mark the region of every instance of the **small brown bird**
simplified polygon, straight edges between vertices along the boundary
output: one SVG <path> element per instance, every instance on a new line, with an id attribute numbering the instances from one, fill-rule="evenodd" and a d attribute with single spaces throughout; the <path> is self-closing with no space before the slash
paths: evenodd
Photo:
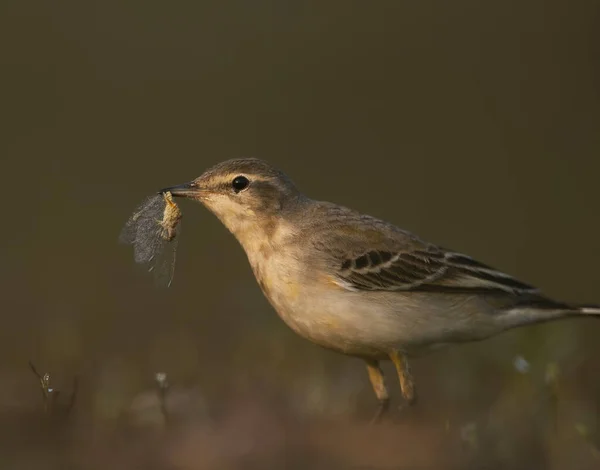
<path id="1" fill-rule="evenodd" d="M 465 255 L 435 246 L 389 223 L 332 203 L 313 200 L 302 194 L 284 173 L 257 159 L 236 159 L 218 164 L 190 183 L 163 189 L 176 197 L 186 197 L 200 202 L 216 215 L 238 240 L 244 249 L 260 287 L 281 318 L 299 335 L 321 346 L 365 360 L 370 380 L 379 402 L 374 420 L 378 420 L 389 407 L 389 398 L 379 361 L 391 360 L 396 367 L 403 396 L 409 403 L 414 402 L 416 395 L 407 360 L 444 344 L 481 340 L 513 328 L 567 317 L 600 315 L 600 307 L 572 305 L 552 300 L 533 287 Z"/>

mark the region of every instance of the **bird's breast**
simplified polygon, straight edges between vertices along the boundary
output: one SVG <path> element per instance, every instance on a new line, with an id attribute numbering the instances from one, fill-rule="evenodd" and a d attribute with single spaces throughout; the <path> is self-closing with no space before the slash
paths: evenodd
<path id="1" fill-rule="evenodd" d="M 299 281 L 299 277 L 294 266 L 284 258 L 273 254 L 269 256 L 259 256 L 255 259 L 251 261 L 252 268 L 259 285 L 267 298 L 278 312 L 285 311 L 293 307 L 301 293 L 301 285 Z"/>
<path id="2" fill-rule="evenodd" d="M 316 273 L 314 269 L 301 265 L 297 258 L 289 253 L 277 253 L 267 257 L 249 257 L 256 278 L 264 294 L 283 321 L 300 336 L 324 347 L 346 353 L 353 353 L 371 357 L 379 352 L 363 341 L 365 325 L 357 316 L 357 312 L 353 308 L 351 296 L 327 276 Z"/>

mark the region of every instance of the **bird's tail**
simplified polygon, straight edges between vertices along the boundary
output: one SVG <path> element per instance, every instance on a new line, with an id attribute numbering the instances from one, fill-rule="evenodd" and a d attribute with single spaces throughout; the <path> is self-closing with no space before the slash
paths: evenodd
<path id="1" fill-rule="evenodd" d="M 591 305 L 587 304 L 579 305 L 561 303 L 546 299 L 537 299 L 537 301 L 529 302 L 525 302 L 504 310 L 500 316 L 504 328 L 507 329 L 566 318 L 573 317 L 595 317 L 600 319 L 600 305 Z"/>
<path id="2" fill-rule="evenodd" d="M 600 315 L 600 306 L 596 305 L 585 305 L 577 307 L 572 311 L 572 314 L 577 315 Z"/>

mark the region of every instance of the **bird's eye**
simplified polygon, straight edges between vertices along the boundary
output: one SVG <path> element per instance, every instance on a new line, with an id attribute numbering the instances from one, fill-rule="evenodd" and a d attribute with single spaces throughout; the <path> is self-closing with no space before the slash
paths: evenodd
<path id="1" fill-rule="evenodd" d="M 247 188 L 250 182 L 249 181 L 245 176 L 238 176 L 233 179 L 232 184 L 233 190 L 237 193 Z"/>

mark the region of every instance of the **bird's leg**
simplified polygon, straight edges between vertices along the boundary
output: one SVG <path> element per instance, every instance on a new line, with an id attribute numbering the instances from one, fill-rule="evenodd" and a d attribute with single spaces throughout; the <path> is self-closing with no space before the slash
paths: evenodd
<path id="1" fill-rule="evenodd" d="M 390 358 L 394 364 L 398 374 L 402 395 L 408 405 L 413 405 L 416 401 L 417 397 L 413 380 L 407 358 L 405 355 L 398 351 L 395 351 L 390 354 Z"/>
<path id="2" fill-rule="evenodd" d="M 166 193 L 162 193 L 163 199 L 164 199 L 166 204 L 172 207 L 175 207 L 176 205 L 173 200 L 172 195 L 170 192 L 164 192 Z"/>
<path id="3" fill-rule="evenodd" d="M 379 403 L 375 414 L 370 423 L 373 424 L 379 422 L 380 420 L 389 408 L 389 395 L 386 387 L 383 373 L 377 360 L 366 360 L 369 378 Z"/>

